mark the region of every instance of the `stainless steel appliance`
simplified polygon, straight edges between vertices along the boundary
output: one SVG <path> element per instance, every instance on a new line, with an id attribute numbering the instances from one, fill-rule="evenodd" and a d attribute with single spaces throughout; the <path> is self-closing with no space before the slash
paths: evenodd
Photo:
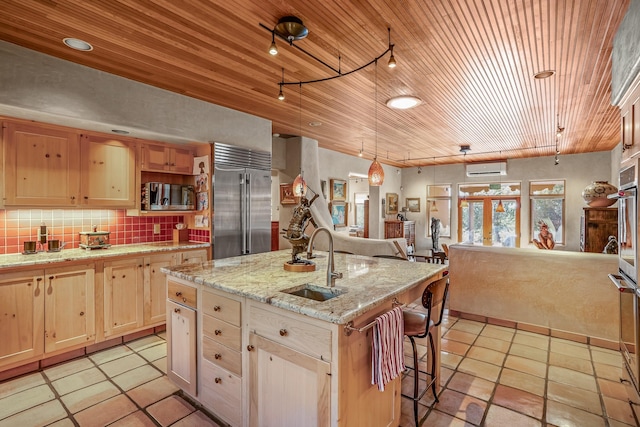
<path id="1" fill-rule="evenodd" d="M 245 149 L 225 144 L 214 143 L 214 169 L 213 180 L 214 196 L 213 200 L 214 218 L 213 258 L 218 259 L 236 256 L 270 251 L 271 231 L 271 153 Z"/>
<path id="2" fill-rule="evenodd" d="M 195 191 L 193 185 L 172 184 L 159 182 L 149 182 L 142 185 L 142 190 L 143 194 L 142 199 L 142 210 L 195 210 Z"/>
<path id="3" fill-rule="evenodd" d="M 620 170 L 619 194 L 610 196 L 618 199 L 618 248 L 619 274 L 609 274 L 610 278 L 620 293 L 620 348 L 624 361 L 623 376 L 620 380 L 627 385 L 627 393 L 630 400 L 640 404 L 640 358 L 638 354 L 638 348 L 640 344 L 640 318 L 639 305 L 640 291 L 638 287 L 638 253 L 637 249 L 638 237 L 638 200 L 637 196 L 638 176 L 638 160 Z"/>

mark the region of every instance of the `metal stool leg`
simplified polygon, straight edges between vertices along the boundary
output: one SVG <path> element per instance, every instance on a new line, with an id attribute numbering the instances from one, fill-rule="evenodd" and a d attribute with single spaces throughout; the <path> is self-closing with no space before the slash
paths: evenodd
<path id="1" fill-rule="evenodd" d="M 432 385 L 431 383 L 434 398 L 435 402 L 439 402 L 436 392 L 436 382 L 438 378 L 435 371 L 436 361 L 435 347 L 432 334 L 429 331 L 429 339 L 431 350 L 431 377 Z"/>

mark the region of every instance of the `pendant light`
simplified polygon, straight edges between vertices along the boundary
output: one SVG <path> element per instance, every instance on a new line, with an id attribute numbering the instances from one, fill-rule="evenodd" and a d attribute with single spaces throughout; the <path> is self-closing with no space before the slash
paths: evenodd
<path id="1" fill-rule="evenodd" d="M 375 152 L 373 162 L 370 167 L 368 173 L 368 180 L 370 186 L 381 186 L 384 181 L 384 172 L 383 168 L 377 159 L 377 143 L 378 139 L 377 128 L 377 70 L 378 62 L 376 58 L 375 63 L 375 89 L 374 104 L 375 136 Z"/>
<path id="2" fill-rule="evenodd" d="M 466 163 L 465 161 L 466 157 L 466 151 L 463 151 L 461 147 L 461 152 L 462 150 L 464 154 L 463 161 L 463 178 L 464 182 L 463 187 L 466 187 L 466 169 L 465 171 Z M 463 197 L 460 201 L 459 207 L 463 208 L 468 208 L 469 206 L 468 202 L 466 198 L 466 195 L 463 195 Z"/>
<path id="3" fill-rule="evenodd" d="M 299 175 L 294 179 L 293 186 L 293 193 L 295 197 L 301 197 L 306 195 L 307 189 L 307 185 L 303 177 L 303 172 L 301 169 Z M 299 88 L 299 135 L 302 144 L 302 109 L 301 105 L 302 101 L 302 86 L 300 83 Z"/>
<path id="4" fill-rule="evenodd" d="M 500 199 L 498 204 L 496 207 L 495 212 L 498 213 L 504 213 L 505 211 L 502 201 L 502 199 Z M 502 189 L 501 178 L 502 174 L 500 174 L 500 186 L 499 193 L 500 191 L 500 196 L 502 196 Z M 500 158 L 501 156 L 501 151 L 500 153 Z"/>
<path id="5" fill-rule="evenodd" d="M 433 187 L 435 187 L 436 183 L 436 171 L 435 158 L 434 156 L 433 173 Z M 435 198 L 431 203 L 431 212 L 438 212 L 437 204 Z"/>

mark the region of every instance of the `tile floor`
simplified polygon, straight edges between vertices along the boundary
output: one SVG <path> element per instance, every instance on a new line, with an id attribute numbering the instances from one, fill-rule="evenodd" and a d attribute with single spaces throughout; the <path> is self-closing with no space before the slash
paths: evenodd
<path id="1" fill-rule="evenodd" d="M 621 368 L 621 356 L 617 352 L 542 335 L 448 316 L 443 323 L 441 390 L 437 404 L 430 393 L 425 394 L 418 409 L 422 426 L 486 426 L 490 427 L 567 426 L 584 427 L 599 426 L 622 427 L 638 425 L 625 398 L 625 392 L 618 380 Z M 14 379 L 0 383 L 0 427 L 66 426 L 162 426 L 195 427 L 222 426 L 182 398 L 179 391 L 166 377 L 166 345 L 163 332 Z M 411 401 L 403 398 L 401 426 L 413 426 L 413 409 Z M 403 381 L 404 392 L 412 391 L 412 379 L 408 375 Z M 426 347 L 420 347 L 421 354 L 426 355 Z"/>

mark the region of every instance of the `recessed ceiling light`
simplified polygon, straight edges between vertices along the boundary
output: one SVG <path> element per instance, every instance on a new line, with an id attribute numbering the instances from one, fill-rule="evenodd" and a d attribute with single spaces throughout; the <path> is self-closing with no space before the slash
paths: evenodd
<path id="1" fill-rule="evenodd" d="M 556 71 L 552 70 L 546 70 L 544 71 L 539 72 L 535 74 L 534 73 L 534 78 L 537 79 L 545 79 L 550 77 L 554 75 Z"/>
<path id="2" fill-rule="evenodd" d="M 312 127 L 318 127 L 322 125 L 322 123 L 317 121 L 311 121 L 313 122 L 309 122 L 308 125 Z"/>
<path id="3" fill-rule="evenodd" d="M 118 129 L 113 129 L 112 132 L 118 134 L 126 135 L 130 133 L 129 131 Z"/>
<path id="4" fill-rule="evenodd" d="M 90 44 L 82 40 L 74 38 L 64 38 L 63 43 L 67 46 L 73 49 L 81 51 L 92 51 L 94 47 Z"/>
<path id="5" fill-rule="evenodd" d="M 396 109 L 409 109 L 415 107 L 422 103 L 421 99 L 415 96 L 407 95 L 399 96 L 391 98 L 385 103 L 389 108 Z"/>

